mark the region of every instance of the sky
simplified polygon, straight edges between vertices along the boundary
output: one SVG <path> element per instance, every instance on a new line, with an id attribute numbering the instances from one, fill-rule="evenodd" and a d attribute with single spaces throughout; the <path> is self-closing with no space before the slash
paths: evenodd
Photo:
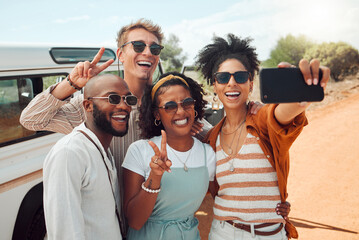
<path id="1" fill-rule="evenodd" d="M 344 41 L 359 50 L 359 0 L 303 0 L 299 1 L 291 0 L 224 0 L 220 1 L 208 0 L 125 0 L 63 0 L 59 1 L 47 0 L 20 0 L 14 1 L 0 0 L 0 44 L 68 46 L 97 46 L 116 47 L 116 34 L 121 27 L 140 18 L 146 18 L 161 26 L 165 35 L 174 34 L 180 38 L 180 46 L 187 57 L 186 65 L 192 64 L 199 50 L 212 41 L 213 36 L 225 37 L 230 32 L 242 37 L 249 37 L 253 39 L 252 45 L 256 47 L 259 59 L 266 60 L 279 39 L 289 34 L 296 36 L 303 34 L 313 41 L 319 43 Z"/>

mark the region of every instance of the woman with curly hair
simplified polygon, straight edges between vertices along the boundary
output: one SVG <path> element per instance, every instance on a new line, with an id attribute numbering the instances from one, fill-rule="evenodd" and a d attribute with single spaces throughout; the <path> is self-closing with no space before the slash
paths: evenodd
<path id="1" fill-rule="evenodd" d="M 251 39 L 242 39 L 232 34 L 228 34 L 227 40 L 219 37 L 215 37 L 213 43 L 206 46 L 199 52 L 196 63 L 207 80 L 213 84 L 214 90 L 223 104 L 226 115 L 217 125 L 208 132 L 205 141 L 211 145 L 216 154 L 216 174 L 214 183 L 211 187 L 211 192 L 215 199 L 213 220 L 209 239 L 221 240 L 238 239 L 285 239 L 298 236 L 297 231 L 287 217 L 283 217 L 278 214 L 280 203 L 284 203 L 287 197 L 287 179 L 289 171 L 289 148 L 307 123 L 305 113 L 308 103 L 285 103 L 264 105 L 256 115 L 248 114 L 248 97 L 253 88 L 253 79 L 259 68 L 259 62 L 254 48 L 250 46 Z M 319 61 L 313 59 L 310 63 L 306 60 L 301 60 L 299 67 L 307 84 L 318 84 Z M 329 79 L 329 69 L 322 66 L 323 77 L 319 84 L 324 87 Z M 280 63 L 278 67 L 290 67 L 289 63 Z"/>
<path id="2" fill-rule="evenodd" d="M 194 213 L 199 207 L 208 190 L 209 181 L 213 181 L 215 169 L 215 157 L 214 152 L 210 146 L 199 141 L 191 135 L 191 129 L 194 121 L 203 117 L 206 102 L 203 98 L 203 91 L 200 85 L 190 78 L 178 73 L 173 72 L 162 75 L 156 84 L 147 88 L 143 97 L 140 109 L 140 120 L 139 124 L 143 137 L 150 140 L 138 140 L 129 147 L 123 164 L 124 172 L 124 210 L 129 224 L 128 239 L 144 240 L 163 239 L 200 239 L 198 228 L 198 220 L 194 217 Z"/>

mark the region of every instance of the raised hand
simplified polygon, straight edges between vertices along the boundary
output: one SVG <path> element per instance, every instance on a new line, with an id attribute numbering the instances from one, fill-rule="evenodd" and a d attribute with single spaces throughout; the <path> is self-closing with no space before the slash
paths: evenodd
<path id="1" fill-rule="evenodd" d="M 320 66 L 320 61 L 317 59 L 312 59 L 309 63 L 309 61 L 305 59 L 301 59 L 299 63 L 299 68 L 301 71 L 303 75 L 305 82 L 309 85 L 318 85 L 320 82 L 320 86 L 325 90 L 325 88 L 330 78 L 330 70 L 329 68 L 324 66 Z M 295 66 L 290 64 L 286 62 L 282 62 L 278 64 L 278 68 L 295 67 Z M 300 102 L 299 105 L 300 107 L 304 108 L 304 109 L 308 107 L 310 103 L 306 102 Z M 322 77 L 320 80 L 319 77 L 319 69 L 322 70 Z"/>
<path id="2" fill-rule="evenodd" d="M 70 74 L 70 79 L 74 84 L 80 88 L 84 87 L 89 79 L 97 75 L 104 70 L 114 62 L 113 58 L 100 65 L 97 65 L 104 53 L 105 49 L 106 48 L 102 47 L 91 62 L 88 61 L 82 62 L 77 63 L 77 64 Z"/>
<path id="3" fill-rule="evenodd" d="M 324 66 L 320 66 L 320 60 L 314 59 L 309 62 L 305 59 L 302 59 L 299 63 L 299 67 L 303 75 L 305 82 L 309 85 L 313 84 L 318 86 L 319 82 L 321 87 L 325 88 L 329 80 L 330 74 L 330 69 Z M 293 121 L 294 118 L 307 109 L 311 102 L 301 102 L 299 103 L 282 103 L 278 105 L 275 109 L 275 117 L 280 124 L 286 125 Z M 278 66 L 279 68 L 296 67 L 286 62 L 281 62 Z M 319 72 L 320 68 L 322 71 L 322 79 L 319 79 Z"/>
<path id="4" fill-rule="evenodd" d="M 307 84 L 310 85 L 318 85 L 320 81 L 320 83 L 321 87 L 325 88 L 330 77 L 330 70 L 329 68 L 324 66 L 320 66 L 320 61 L 317 59 L 312 59 L 309 63 L 309 61 L 305 59 L 301 59 L 299 63 L 299 67 Z M 282 62 L 278 64 L 278 68 L 294 67 L 294 66 L 286 62 Z M 322 71 L 322 79 L 319 79 L 319 69 L 323 70 Z"/>
<path id="5" fill-rule="evenodd" d="M 155 153 L 155 154 L 151 159 L 151 160 L 150 164 L 151 170 L 155 175 L 162 176 L 165 171 L 170 172 L 172 172 L 170 168 L 172 164 L 172 162 L 168 159 L 167 154 L 166 146 L 167 142 L 165 130 L 161 130 L 162 137 L 161 144 L 161 149 L 160 151 L 156 144 L 151 141 L 147 141 L 153 149 Z"/>
<path id="6" fill-rule="evenodd" d="M 305 59 L 302 59 L 299 63 L 299 67 L 301 70 L 305 80 L 308 85 L 314 84 L 312 85 L 318 85 L 319 81 L 319 79 L 320 81 L 320 85 L 324 88 L 325 88 L 328 81 L 329 81 L 330 75 L 330 70 L 329 68 L 324 66 L 320 66 L 320 64 L 319 60 L 315 59 L 314 59 L 309 62 Z M 322 77 L 321 81 L 319 78 L 319 69 L 323 70 L 322 71 Z"/>

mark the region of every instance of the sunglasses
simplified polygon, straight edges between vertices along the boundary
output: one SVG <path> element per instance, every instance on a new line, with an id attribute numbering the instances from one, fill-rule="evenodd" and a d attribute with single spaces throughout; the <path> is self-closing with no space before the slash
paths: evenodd
<path id="1" fill-rule="evenodd" d="M 177 112 L 179 103 L 185 111 L 187 111 L 194 108 L 195 102 L 196 101 L 192 98 L 187 98 L 180 102 L 169 101 L 162 106 L 157 108 L 162 108 L 168 113 L 173 113 Z"/>
<path id="2" fill-rule="evenodd" d="M 216 81 L 220 84 L 227 84 L 232 76 L 233 76 L 236 82 L 237 83 L 242 84 L 248 81 L 250 74 L 248 71 L 238 71 L 234 73 L 224 72 L 216 72 L 214 75 Z"/>
<path id="3" fill-rule="evenodd" d="M 121 48 L 129 44 L 132 44 L 133 46 L 134 51 L 137 53 L 142 53 L 147 45 L 143 42 L 139 41 L 131 41 L 122 45 Z M 161 51 L 164 47 L 158 44 L 154 43 L 150 45 L 149 44 L 150 52 L 154 55 L 159 55 Z"/>
<path id="4" fill-rule="evenodd" d="M 117 105 L 120 104 L 121 100 L 122 99 L 123 99 L 125 103 L 129 106 L 134 106 L 136 105 L 138 101 L 137 97 L 133 95 L 129 95 L 121 96 L 117 94 L 110 94 L 109 96 L 105 97 L 88 97 L 88 100 L 93 99 L 107 99 L 109 103 L 113 105 Z"/>

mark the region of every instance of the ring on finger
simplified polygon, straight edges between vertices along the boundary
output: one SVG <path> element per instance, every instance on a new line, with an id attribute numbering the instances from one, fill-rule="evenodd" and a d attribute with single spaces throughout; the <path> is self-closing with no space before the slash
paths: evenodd
<path id="1" fill-rule="evenodd" d="M 158 163 L 159 157 L 158 157 L 153 161 L 156 165 Z"/>

